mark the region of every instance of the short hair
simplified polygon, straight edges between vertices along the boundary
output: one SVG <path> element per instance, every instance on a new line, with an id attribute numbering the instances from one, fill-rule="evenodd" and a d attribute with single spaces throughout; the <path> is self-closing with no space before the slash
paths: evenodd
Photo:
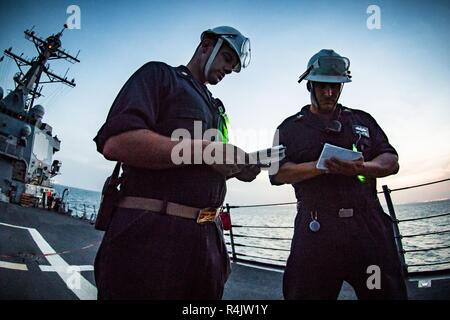
<path id="1" fill-rule="evenodd" d="M 212 40 L 213 47 L 215 45 L 218 39 L 218 37 L 217 35 L 209 34 L 208 33 L 204 35 L 197 47 L 195 51 L 195 54 L 197 54 L 197 53 L 200 48 L 202 44 L 205 39 Z"/>

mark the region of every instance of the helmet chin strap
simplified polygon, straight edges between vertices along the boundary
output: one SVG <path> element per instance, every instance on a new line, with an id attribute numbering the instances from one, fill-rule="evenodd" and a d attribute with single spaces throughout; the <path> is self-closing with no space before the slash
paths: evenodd
<path id="1" fill-rule="evenodd" d="M 210 70 L 210 68 L 214 60 L 222 45 L 223 41 L 223 39 L 219 37 L 205 65 L 204 69 L 204 73 L 205 81 L 208 81 L 208 74 Z"/>

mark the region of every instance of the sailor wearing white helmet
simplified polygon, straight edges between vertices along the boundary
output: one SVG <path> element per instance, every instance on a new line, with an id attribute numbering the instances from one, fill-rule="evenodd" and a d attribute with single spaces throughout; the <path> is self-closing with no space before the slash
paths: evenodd
<path id="1" fill-rule="evenodd" d="M 120 194 L 117 195 L 107 182 L 105 190 L 113 190 L 105 195 L 96 227 L 107 230 L 96 258 L 95 273 L 99 299 L 220 299 L 229 273 L 229 259 L 223 237 L 218 210 L 222 205 L 226 194 L 226 180 L 233 177 L 243 181 L 251 181 L 261 172 L 259 167 L 239 164 L 237 157 L 248 157 L 243 151 L 227 142 L 227 118 L 223 104 L 212 96 L 206 85 L 219 83 L 231 71 L 239 72 L 250 63 L 250 40 L 233 28 L 224 26 L 207 30 L 201 34 L 201 41 L 189 63 L 185 66 L 173 67 L 161 62 L 149 62 L 138 70 L 126 83 L 114 101 L 105 123 L 95 138 L 97 150 L 107 158 L 118 162 L 112 181 L 120 184 Z M 194 162 L 177 164 L 172 159 L 172 149 L 180 143 L 171 139 L 172 133 L 179 129 L 187 130 L 193 139 L 182 139 L 195 152 L 194 145 L 200 143 L 201 152 L 213 143 L 226 147 L 216 150 L 215 159 L 222 159 L 223 165 L 219 162 L 195 164 Z M 219 130 L 222 141 L 205 140 L 204 133 L 211 129 Z M 195 123 L 201 123 L 202 137 L 195 137 Z M 122 163 L 123 173 L 121 180 L 116 176 Z"/>
<path id="2" fill-rule="evenodd" d="M 286 157 L 281 161 L 279 171 L 269 177 L 273 185 L 292 184 L 298 202 L 294 233 L 290 253 L 284 275 L 283 291 L 285 299 L 337 299 L 343 281 L 351 283 L 359 299 L 406 299 L 406 290 L 402 268 L 394 240 L 392 220 L 383 211 L 377 197 L 376 178 L 396 174 L 399 169 L 397 152 L 389 142 L 386 135 L 371 115 L 361 110 L 347 108 L 338 103 L 344 84 L 351 82 L 348 59 L 331 50 L 324 49 L 315 54 L 308 62 L 307 69 L 300 77 L 299 82 L 306 78 L 311 103 L 303 107 L 300 112 L 284 120 L 279 127 L 279 140 L 286 148 Z M 343 160 L 335 157 L 325 162 L 325 168 L 317 163 L 326 142 L 342 148 L 362 152 L 358 160 Z M 369 278 L 368 270 L 377 270 L 375 285 Z"/>

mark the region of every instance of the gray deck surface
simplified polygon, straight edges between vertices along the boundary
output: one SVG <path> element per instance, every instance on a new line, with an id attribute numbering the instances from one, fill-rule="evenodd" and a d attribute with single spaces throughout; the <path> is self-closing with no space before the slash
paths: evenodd
<path id="1" fill-rule="evenodd" d="M 230 277 L 226 285 L 223 300 L 238 300 L 242 299 L 247 300 L 283 300 L 282 285 L 283 273 L 277 270 L 272 270 L 257 268 L 244 264 L 239 264 L 233 263 Z M 351 286 L 344 281 L 338 300 L 355 300 L 356 296 Z"/>
<path id="2" fill-rule="evenodd" d="M 103 233 L 95 230 L 93 226 L 87 222 L 56 213 L 38 209 L 25 209 L 15 205 L 0 203 L 0 228 L 0 300 L 7 300 L 14 299 L 67 300 L 78 299 L 77 295 L 69 289 L 60 275 L 56 272 L 43 271 L 42 268 L 52 267 L 49 259 L 42 252 L 29 230 L 16 227 L 33 228 L 37 230 L 42 237 L 69 266 L 83 266 L 88 269 L 80 272 L 87 282 L 87 287 L 95 290 L 95 283 L 92 267 Z M 282 272 L 233 263 L 232 272 L 225 288 L 224 300 L 282 300 Z M 408 282 L 408 292 L 410 299 L 450 299 L 450 279 L 442 279 L 432 281 L 431 288 L 417 288 L 417 281 Z M 356 299 L 356 295 L 350 285 L 345 282 L 338 298 L 343 300 Z M 22 266 L 26 266 L 27 270 L 18 270 L 5 267 L 5 263 L 14 263 Z M 17 227 L 7 226 L 2 224 L 9 224 Z M 94 298 L 91 291 L 89 296 Z"/>

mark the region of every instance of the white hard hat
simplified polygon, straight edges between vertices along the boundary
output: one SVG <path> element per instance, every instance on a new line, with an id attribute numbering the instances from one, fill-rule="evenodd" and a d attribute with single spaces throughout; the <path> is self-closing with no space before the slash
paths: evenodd
<path id="1" fill-rule="evenodd" d="M 349 59 L 338 54 L 334 50 L 328 49 L 323 49 L 311 57 L 308 63 L 306 72 L 301 75 L 298 82 L 304 79 L 315 82 L 342 83 L 351 82 L 351 77 L 349 69 L 350 63 Z"/>
<path id="2" fill-rule="evenodd" d="M 222 26 L 210 29 L 203 32 L 201 36 L 202 41 L 206 34 L 212 35 L 222 40 L 216 47 L 215 54 L 211 54 L 213 60 L 219 49 L 224 40 L 230 47 L 235 52 L 239 59 L 238 64 L 232 69 L 236 72 L 240 72 L 241 68 L 245 68 L 250 64 L 251 56 L 250 39 L 241 34 L 238 30 L 232 27 L 226 26 Z"/>

